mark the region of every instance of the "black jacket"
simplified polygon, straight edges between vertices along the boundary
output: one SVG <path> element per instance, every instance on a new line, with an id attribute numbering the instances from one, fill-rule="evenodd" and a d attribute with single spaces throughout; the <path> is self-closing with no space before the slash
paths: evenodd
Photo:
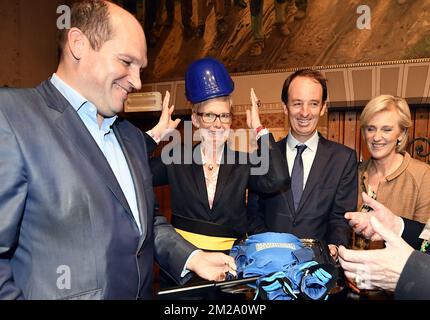
<path id="1" fill-rule="evenodd" d="M 430 255 L 418 251 L 414 251 L 409 258 L 401 274 L 395 290 L 395 299 L 414 300 L 430 300 L 430 276 L 429 272 L 430 268 Z M 419 251 L 422 241 L 419 236 L 425 224 L 403 218 L 405 224 L 405 228 L 402 237 L 413 247 Z"/>
<path id="2" fill-rule="evenodd" d="M 151 168 L 153 175 L 154 186 L 170 184 L 171 190 L 172 224 L 185 231 L 212 236 L 238 238 L 245 236 L 248 230 L 248 225 L 246 211 L 246 195 L 247 189 L 264 192 L 272 192 L 289 187 L 289 178 L 286 166 L 286 162 L 275 143 L 273 136 L 269 134 L 261 137 L 258 142 L 261 151 L 261 144 L 268 146 L 269 154 L 269 160 L 267 173 L 263 175 L 253 175 L 251 171 L 259 166 L 253 163 L 250 155 L 244 153 L 232 151 L 225 145 L 223 161 L 220 166 L 215 195 L 212 210 L 209 206 L 203 168 L 200 157 L 200 145 L 196 146 L 191 150 L 181 146 L 182 160 L 180 164 L 164 164 L 160 157 L 151 159 Z M 192 163 L 184 164 L 184 156 L 191 151 L 196 155 Z"/>
<path id="3" fill-rule="evenodd" d="M 252 233 L 256 233 L 268 231 L 292 233 L 300 238 L 312 238 L 322 240 L 329 244 L 348 244 L 351 236 L 351 231 L 347 221 L 344 217 L 344 213 L 348 211 L 356 211 L 357 201 L 357 163 L 355 151 L 343 145 L 327 140 L 320 135 L 318 147 L 297 212 L 294 210 L 293 199 L 290 189 L 285 189 L 272 193 L 250 193 L 248 201 L 248 214 Z M 277 143 L 282 154 L 285 159 L 287 137 Z"/>

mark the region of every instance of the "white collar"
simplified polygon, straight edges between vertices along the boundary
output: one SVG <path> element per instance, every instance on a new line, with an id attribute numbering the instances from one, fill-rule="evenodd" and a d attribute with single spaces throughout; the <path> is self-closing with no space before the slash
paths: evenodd
<path id="1" fill-rule="evenodd" d="M 295 147 L 298 145 L 302 145 L 302 144 L 306 145 L 309 150 L 310 148 L 310 151 L 314 152 L 317 150 L 319 139 L 318 131 L 315 131 L 315 132 L 308 140 L 303 143 L 299 142 L 293 135 L 290 131 L 287 137 L 287 145 L 290 150 L 291 151 L 295 151 Z"/>

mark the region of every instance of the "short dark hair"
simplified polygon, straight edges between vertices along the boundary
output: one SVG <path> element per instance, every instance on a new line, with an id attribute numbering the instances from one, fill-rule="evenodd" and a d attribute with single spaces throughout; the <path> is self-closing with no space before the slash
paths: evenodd
<path id="1" fill-rule="evenodd" d="M 103 0 L 84 0 L 73 3 L 71 10 L 71 15 L 70 28 L 76 27 L 82 31 L 88 39 L 92 48 L 97 51 L 102 47 L 104 43 L 112 38 L 113 34 L 107 1 Z M 69 29 L 64 29 L 59 31 L 58 51 L 60 59 L 61 58 L 67 39 Z"/>
<path id="2" fill-rule="evenodd" d="M 302 69 L 297 71 L 292 74 L 285 80 L 282 91 L 281 98 L 284 104 L 287 105 L 288 103 L 288 95 L 289 87 L 292 81 L 297 77 L 305 77 L 310 78 L 320 83 L 322 87 L 322 104 L 326 103 L 327 97 L 327 80 L 322 74 L 322 73 L 317 70 L 309 69 Z"/>

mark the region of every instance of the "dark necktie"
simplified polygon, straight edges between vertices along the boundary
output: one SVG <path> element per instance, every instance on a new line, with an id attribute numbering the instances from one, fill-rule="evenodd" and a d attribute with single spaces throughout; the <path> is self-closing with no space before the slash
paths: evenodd
<path id="1" fill-rule="evenodd" d="M 303 151 L 306 149 L 306 145 L 297 145 L 295 148 L 297 149 L 297 153 L 294 161 L 291 178 L 291 187 L 293 196 L 294 206 L 295 210 L 297 210 L 303 191 L 303 187 L 304 173 L 302 155 Z"/>

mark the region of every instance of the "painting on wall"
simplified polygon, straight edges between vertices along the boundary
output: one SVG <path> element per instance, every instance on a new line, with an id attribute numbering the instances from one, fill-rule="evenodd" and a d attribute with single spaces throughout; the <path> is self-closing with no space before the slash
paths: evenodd
<path id="1" fill-rule="evenodd" d="M 149 63 L 143 74 L 143 78 L 152 82 L 182 78 L 188 64 L 197 59 L 206 56 L 216 57 L 225 63 L 230 72 L 256 72 L 268 70 L 313 66 L 398 60 L 430 57 L 430 2 L 418 0 L 337 0 L 329 1 L 307 0 L 157 0 L 117 0 L 117 2 L 135 14 L 144 26 L 147 38 Z"/>

